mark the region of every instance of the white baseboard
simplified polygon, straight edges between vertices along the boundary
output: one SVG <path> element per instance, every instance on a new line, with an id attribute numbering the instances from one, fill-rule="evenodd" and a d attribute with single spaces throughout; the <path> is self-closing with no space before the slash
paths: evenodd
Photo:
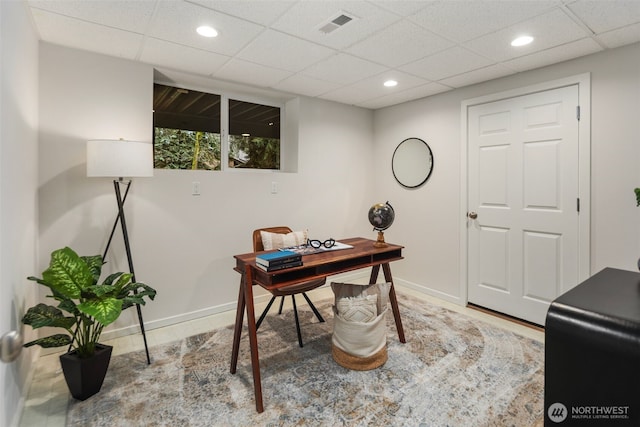
<path id="1" fill-rule="evenodd" d="M 149 331 L 155 329 L 173 325 L 220 313 L 236 310 L 237 304 L 236 300 L 231 302 L 194 311 L 151 321 L 144 321 L 145 331 Z M 328 287 L 332 281 L 359 283 L 367 283 L 369 279 L 368 275 L 360 271 L 356 271 L 328 277 L 327 284 L 322 287 Z M 138 334 L 141 332 L 139 325 L 135 324 L 121 328 L 110 330 L 103 332 L 102 337 L 104 341 L 129 335 Z M 256 305 L 267 302 L 271 295 L 265 294 L 263 295 L 255 296 L 254 301 Z"/>
<path id="2" fill-rule="evenodd" d="M 423 294 L 437 298 L 461 306 L 465 306 L 466 302 L 462 298 L 449 294 L 421 285 L 415 283 L 400 279 L 395 279 L 394 283 L 396 287 L 405 288 L 413 290 Z"/>
<path id="3" fill-rule="evenodd" d="M 146 331 L 173 325 L 213 315 L 236 310 L 237 305 L 237 301 L 231 302 L 160 319 L 149 321 L 144 323 Z M 399 288 L 403 287 L 459 305 L 465 305 L 460 298 L 431 289 L 421 285 L 395 278 L 394 282 Z M 328 296 L 326 289 L 330 289 L 330 282 L 345 282 L 352 283 L 367 284 L 369 280 L 369 274 L 367 271 L 358 270 L 328 277 L 327 282 L 323 287 L 319 288 L 323 296 Z M 121 337 L 140 333 L 140 328 L 138 324 L 111 330 L 103 332 L 102 336 L 105 341 Z M 254 301 L 256 305 L 266 303 L 271 296 L 268 294 L 264 294 L 255 297 Z"/>

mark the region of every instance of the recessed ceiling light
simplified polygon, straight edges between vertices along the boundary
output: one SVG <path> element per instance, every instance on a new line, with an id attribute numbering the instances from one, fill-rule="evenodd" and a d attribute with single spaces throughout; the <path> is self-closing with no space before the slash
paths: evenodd
<path id="1" fill-rule="evenodd" d="M 515 47 L 523 46 L 531 43 L 534 39 L 533 37 L 529 36 L 521 36 L 514 39 L 511 43 L 511 45 Z"/>
<path id="2" fill-rule="evenodd" d="M 241 135 L 244 137 L 248 137 L 251 135 L 248 133 L 242 133 Z"/>
<path id="3" fill-rule="evenodd" d="M 215 37 L 219 34 L 218 33 L 213 27 L 207 26 L 201 26 L 196 29 L 197 33 L 204 37 Z"/>
<path id="4" fill-rule="evenodd" d="M 392 87 L 397 86 L 398 82 L 394 80 L 388 80 L 384 82 L 384 86 L 387 87 Z"/>

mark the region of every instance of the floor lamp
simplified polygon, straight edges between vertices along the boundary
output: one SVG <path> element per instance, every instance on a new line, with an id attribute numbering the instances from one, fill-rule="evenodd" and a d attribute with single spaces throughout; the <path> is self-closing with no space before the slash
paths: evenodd
<path id="1" fill-rule="evenodd" d="M 128 141 L 122 140 L 91 140 L 87 142 L 87 177 L 107 177 L 116 178 L 113 182 L 118 208 L 118 214 L 114 222 L 103 256 L 104 261 L 119 221 L 122 230 L 129 270 L 132 276 L 132 282 L 136 281 L 124 210 L 124 203 L 132 183 L 131 179 L 125 180 L 124 177 L 130 178 L 137 177 L 153 177 L 153 150 L 151 142 Z M 143 319 L 140 305 L 136 304 L 137 313 L 146 351 L 147 363 L 150 364 L 150 359 Z M 121 186 L 125 186 L 124 197 L 121 191 Z"/>

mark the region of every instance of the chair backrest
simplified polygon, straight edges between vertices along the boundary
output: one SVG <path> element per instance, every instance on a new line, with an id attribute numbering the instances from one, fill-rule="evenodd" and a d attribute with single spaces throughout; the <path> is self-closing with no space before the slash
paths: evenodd
<path id="1" fill-rule="evenodd" d="M 279 226 L 275 227 L 270 227 L 258 229 L 253 231 L 253 251 L 256 252 L 263 251 L 264 248 L 260 231 L 263 231 L 272 233 L 285 234 L 292 232 L 291 228 L 284 226 Z"/>

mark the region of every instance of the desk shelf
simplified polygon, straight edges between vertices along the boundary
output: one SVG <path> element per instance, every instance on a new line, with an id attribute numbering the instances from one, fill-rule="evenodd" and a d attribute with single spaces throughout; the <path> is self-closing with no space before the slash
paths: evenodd
<path id="1" fill-rule="evenodd" d="M 353 238 L 340 241 L 354 247 L 352 248 L 307 255 L 302 256 L 303 266 L 268 272 L 256 267 L 255 262 L 255 252 L 236 256 L 236 266 L 235 270 L 242 274 L 247 263 L 253 267 L 253 285 L 257 284 L 267 289 L 275 289 L 298 282 L 303 279 L 308 280 L 318 279 L 333 275 L 403 259 L 402 254 L 402 246 L 389 244 L 384 248 L 374 248 L 372 239 Z"/>

